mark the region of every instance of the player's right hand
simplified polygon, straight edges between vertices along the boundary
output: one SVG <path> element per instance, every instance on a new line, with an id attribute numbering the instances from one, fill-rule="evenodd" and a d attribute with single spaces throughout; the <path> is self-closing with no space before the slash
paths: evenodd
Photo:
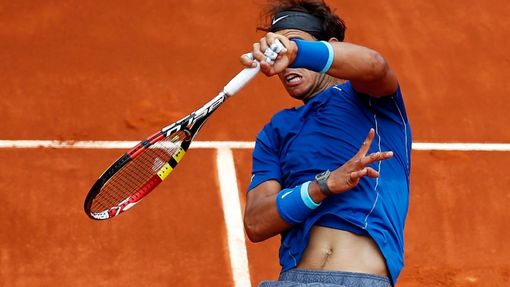
<path id="1" fill-rule="evenodd" d="M 257 42 L 253 44 L 252 53 L 241 55 L 241 63 L 247 67 L 256 67 L 255 59 L 260 63 L 261 72 L 268 76 L 272 76 L 284 71 L 293 61 L 297 52 L 297 47 L 295 43 L 291 41 L 285 36 L 274 33 L 268 33 Z M 271 51 L 277 53 L 277 57 L 270 59 Z M 279 45 L 283 45 L 283 49 L 278 48 Z"/>

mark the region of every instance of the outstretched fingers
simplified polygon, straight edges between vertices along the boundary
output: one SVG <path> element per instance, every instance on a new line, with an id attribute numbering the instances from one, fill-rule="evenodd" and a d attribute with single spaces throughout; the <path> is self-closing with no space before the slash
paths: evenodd
<path id="1" fill-rule="evenodd" d="M 330 178 L 332 183 L 330 187 L 333 193 L 342 193 L 355 187 L 359 182 L 361 178 L 366 176 L 372 178 L 376 178 L 380 175 L 378 171 L 368 165 L 373 163 L 391 158 L 394 153 L 390 151 L 386 152 L 378 152 L 367 154 L 375 137 L 375 130 L 371 128 L 365 140 L 354 157 L 350 160 L 332 172 Z"/>
<path id="2" fill-rule="evenodd" d="M 360 179 L 365 176 L 372 177 L 370 178 L 375 178 L 379 177 L 379 172 L 378 172 L 374 169 L 370 167 L 366 167 L 362 169 L 357 171 L 351 172 L 348 180 L 348 184 L 352 184 L 357 182 Z"/>
<path id="3" fill-rule="evenodd" d="M 370 148 L 371 145 L 375 136 L 375 130 L 372 128 L 371 128 L 365 140 L 361 146 L 358 152 L 355 156 L 355 158 L 361 158 L 365 156 Z"/>
<path id="4" fill-rule="evenodd" d="M 372 163 L 383 160 L 391 158 L 393 156 L 393 152 L 390 151 L 386 152 L 380 152 L 372 153 L 368 155 L 367 154 L 373 141 L 375 137 L 375 129 L 371 128 L 365 140 L 357 153 L 352 159 L 357 163 L 359 169 L 361 169 Z"/>
<path id="5" fill-rule="evenodd" d="M 392 151 L 388 151 L 386 152 L 378 152 L 367 155 L 360 159 L 360 163 L 362 166 L 366 166 L 375 162 L 388 159 L 392 157 L 393 156 L 393 152 Z"/>

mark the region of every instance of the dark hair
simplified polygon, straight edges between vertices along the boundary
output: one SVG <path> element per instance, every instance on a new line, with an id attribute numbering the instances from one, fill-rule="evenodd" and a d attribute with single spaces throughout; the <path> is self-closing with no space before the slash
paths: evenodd
<path id="1" fill-rule="evenodd" d="M 269 0 L 266 8 L 263 12 L 263 14 L 265 25 L 256 29 L 268 32 L 271 27 L 271 20 L 279 13 L 286 11 L 292 11 L 303 12 L 315 16 L 321 20 L 322 20 L 322 27 L 324 34 L 328 39 L 319 39 L 322 40 L 328 40 L 334 37 L 340 41 L 344 41 L 346 27 L 344 21 L 332 11 L 328 5 L 322 0 Z"/>

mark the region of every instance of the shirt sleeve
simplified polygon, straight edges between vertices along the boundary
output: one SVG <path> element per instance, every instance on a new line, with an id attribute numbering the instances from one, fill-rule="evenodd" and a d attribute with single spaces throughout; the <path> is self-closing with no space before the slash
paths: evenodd
<path id="1" fill-rule="evenodd" d="M 397 90 L 393 95 L 393 97 L 399 108 L 399 111 L 402 115 L 406 122 L 408 121 L 407 114 L 404 102 L 403 96 L 401 91 L 400 84 L 397 88 Z"/>
<path id="2" fill-rule="evenodd" d="M 249 191 L 265 181 L 273 179 L 281 183 L 281 172 L 279 160 L 279 153 L 277 147 L 278 144 L 276 136 L 272 130 L 270 125 L 268 125 L 258 134 L 253 154 L 252 178 L 248 190 Z"/>
<path id="3" fill-rule="evenodd" d="M 392 94 L 384 97 L 378 98 L 372 98 L 372 100 L 378 102 L 380 106 L 385 106 L 390 107 L 389 109 L 393 114 L 394 106 L 395 102 L 397 104 L 398 110 L 396 114 L 400 114 L 405 121 L 408 122 L 407 114 L 403 97 L 400 85 L 398 85 L 396 91 Z M 339 87 L 347 91 L 349 95 L 359 97 L 368 100 L 370 96 L 359 92 L 355 90 L 352 86 L 350 81 L 348 81 L 338 86 Z"/>

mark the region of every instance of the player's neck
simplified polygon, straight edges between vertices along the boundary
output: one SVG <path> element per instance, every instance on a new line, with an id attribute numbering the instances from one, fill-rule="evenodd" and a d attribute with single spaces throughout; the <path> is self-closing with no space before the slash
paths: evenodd
<path id="1" fill-rule="evenodd" d="M 309 95 L 303 98 L 303 101 L 305 104 L 314 97 L 329 88 L 342 82 L 342 80 L 332 77 L 326 74 L 321 74 L 318 79 L 316 83 L 312 89 L 310 89 Z"/>

